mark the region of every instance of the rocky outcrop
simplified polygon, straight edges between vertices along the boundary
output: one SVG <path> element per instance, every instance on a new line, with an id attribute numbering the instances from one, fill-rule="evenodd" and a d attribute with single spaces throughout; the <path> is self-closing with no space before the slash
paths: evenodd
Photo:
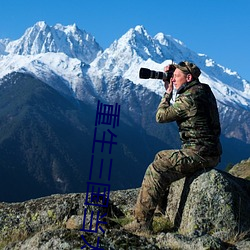
<path id="1" fill-rule="evenodd" d="M 229 173 L 237 177 L 243 178 L 249 180 L 250 180 L 250 157 L 249 159 L 243 160 L 239 163 L 233 166 L 229 171 Z"/>
<path id="2" fill-rule="evenodd" d="M 97 245 L 97 241 L 99 236 L 99 249 L 229 249 L 250 249 L 249 233 L 250 229 L 250 181 L 235 177 L 227 173 L 215 170 L 197 172 L 194 176 L 180 180 L 172 184 L 169 191 L 165 216 L 155 216 L 154 223 L 154 234 L 150 235 L 131 234 L 122 228 L 131 218 L 131 214 L 139 189 L 125 190 L 111 192 L 108 207 L 90 206 L 85 205 L 86 194 L 75 194 L 55 195 L 19 203 L 0 203 L 0 248 L 5 250 L 14 249 L 80 249 L 85 245 L 84 241 Z M 95 214 L 99 211 L 101 215 L 106 215 L 103 220 L 107 224 L 98 224 L 103 228 L 96 233 L 82 231 L 84 214 L 87 223 L 91 220 L 91 210 Z M 160 225 L 163 220 L 168 221 L 168 227 L 164 221 L 161 229 Z M 92 249 L 88 247 L 83 249 Z"/>
<path id="3" fill-rule="evenodd" d="M 223 240 L 228 240 L 233 236 L 245 232 L 250 229 L 250 219 L 249 215 L 250 207 L 250 182 L 244 179 L 236 178 L 229 174 L 215 170 L 204 172 L 198 172 L 192 177 L 180 180 L 172 184 L 169 193 L 168 198 L 167 215 L 172 223 L 179 229 L 179 232 L 185 235 L 202 235 L 207 234 L 218 236 Z"/>

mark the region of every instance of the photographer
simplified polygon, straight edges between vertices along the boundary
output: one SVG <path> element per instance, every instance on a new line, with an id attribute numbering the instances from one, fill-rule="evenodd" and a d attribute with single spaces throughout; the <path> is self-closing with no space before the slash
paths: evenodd
<path id="1" fill-rule="evenodd" d="M 168 78 L 166 77 L 162 78 L 164 82 L 166 91 L 158 107 L 156 114 L 156 121 L 159 123 L 166 123 L 176 121 L 179 128 L 179 133 L 182 144 L 181 149 L 175 150 L 164 150 L 157 153 L 154 160 L 149 166 L 146 171 L 134 211 L 135 219 L 133 222 L 125 226 L 125 229 L 132 231 L 148 231 L 152 230 L 152 222 L 154 213 L 157 205 L 161 204 L 163 198 L 166 194 L 167 190 L 171 183 L 204 168 L 214 168 L 219 162 L 222 151 L 219 138 L 220 134 L 220 126 L 218 110 L 215 98 L 208 84 L 200 83 L 199 78 L 201 71 L 195 64 L 188 62 L 182 62 L 177 65 L 170 65 L 164 68 L 166 74 L 175 67 L 173 75 Z M 177 91 L 175 101 L 171 106 L 170 102 L 174 87 Z"/>

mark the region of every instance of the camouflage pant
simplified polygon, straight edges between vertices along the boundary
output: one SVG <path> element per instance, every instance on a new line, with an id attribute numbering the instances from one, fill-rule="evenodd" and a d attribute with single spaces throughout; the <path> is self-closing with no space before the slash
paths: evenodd
<path id="1" fill-rule="evenodd" d="M 153 162 L 149 166 L 146 171 L 142 184 L 140 192 L 135 207 L 135 218 L 139 221 L 151 221 L 153 217 L 154 212 L 158 204 L 162 199 L 171 183 L 195 172 L 200 169 L 205 168 L 210 168 L 214 167 L 219 163 L 220 157 L 202 157 L 195 151 L 188 149 L 183 149 L 179 150 L 167 150 L 161 151 L 157 153 Z"/>

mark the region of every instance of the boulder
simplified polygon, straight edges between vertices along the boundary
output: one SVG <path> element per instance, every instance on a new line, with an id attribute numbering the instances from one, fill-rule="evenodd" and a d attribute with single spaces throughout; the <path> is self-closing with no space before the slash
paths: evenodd
<path id="1" fill-rule="evenodd" d="M 170 186 L 167 203 L 166 215 L 178 231 L 180 233 L 187 236 L 197 235 L 201 236 L 207 234 L 220 238 L 222 240 L 227 241 L 233 237 L 250 231 L 250 218 L 249 214 L 250 208 L 250 181 L 235 177 L 225 172 L 214 169 L 210 170 L 200 171 L 191 177 L 185 178 L 175 182 Z"/>

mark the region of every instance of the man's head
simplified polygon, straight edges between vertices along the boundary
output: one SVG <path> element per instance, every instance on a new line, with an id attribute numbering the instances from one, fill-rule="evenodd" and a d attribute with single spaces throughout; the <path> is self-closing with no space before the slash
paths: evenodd
<path id="1" fill-rule="evenodd" d="M 180 62 L 179 64 L 175 65 L 176 68 L 173 75 L 173 80 L 172 80 L 174 85 L 177 90 L 184 84 L 187 82 L 191 82 L 193 80 L 198 79 L 201 73 L 200 69 L 194 64 L 186 61 L 184 62 Z"/>

